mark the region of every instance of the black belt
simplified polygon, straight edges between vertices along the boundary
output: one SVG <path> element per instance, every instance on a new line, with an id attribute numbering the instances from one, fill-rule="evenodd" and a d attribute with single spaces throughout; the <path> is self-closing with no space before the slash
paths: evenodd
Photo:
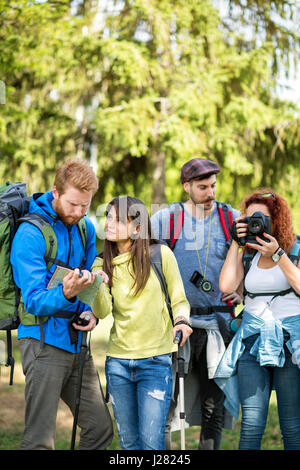
<path id="1" fill-rule="evenodd" d="M 218 306 L 198 307 L 191 307 L 191 311 L 190 314 L 193 315 L 203 315 L 210 314 L 218 312 L 229 312 L 229 313 L 233 312 L 234 307 L 232 306 L 220 306 L 222 305 Z"/>

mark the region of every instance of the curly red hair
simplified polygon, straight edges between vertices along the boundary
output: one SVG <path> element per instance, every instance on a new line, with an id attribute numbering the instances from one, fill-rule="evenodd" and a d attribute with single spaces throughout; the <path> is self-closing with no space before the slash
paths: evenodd
<path id="1" fill-rule="evenodd" d="M 291 211 L 287 202 L 283 197 L 270 188 L 259 188 L 246 197 L 241 203 L 241 209 L 243 214 L 245 214 L 248 207 L 252 204 L 263 204 L 268 208 L 271 215 L 272 227 L 272 234 L 278 242 L 280 247 L 284 249 L 288 254 L 291 250 L 296 240 L 296 236 L 294 232 L 292 217 Z M 261 194 L 273 194 L 267 197 Z"/>

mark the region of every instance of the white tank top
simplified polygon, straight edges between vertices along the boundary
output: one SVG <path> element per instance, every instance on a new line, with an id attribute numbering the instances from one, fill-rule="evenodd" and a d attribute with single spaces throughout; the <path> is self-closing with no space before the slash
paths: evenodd
<path id="1" fill-rule="evenodd" d="M 261 317 L 265 319 L 271 318 L 281 320 L 287 317 L 300 314 L 300 298 L 296 296 L 294 291 L 283 296 L 277 296 L 271 302 L 272 296 L 258 296 L 251 298 L 247 295 L 245 299 L 245 310 L 251 314 Z M 253 293 L 277 292 L 289 289 L 291 287 L 286 278 L 281 268 L 277 265 L 271 268 L 259 268 L 257 265 L 261 254 L 257 252 L 252 261 L 251 266 L 245 278 L 245 287 L 248 292 Z"/>

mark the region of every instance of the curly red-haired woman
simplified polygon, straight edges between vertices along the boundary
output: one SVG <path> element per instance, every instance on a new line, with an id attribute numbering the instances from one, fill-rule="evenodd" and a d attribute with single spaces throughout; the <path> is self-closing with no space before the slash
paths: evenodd
<path id="1" fill-rule="evenodd" d="M 297 251 L 293 260 L 287 255 L 295 251 L 297 238 L 294 232 L 290 208 L 284 198 L 270 189 L 260 189 L 249 195 L 241 204 L 243 213 L 248 219 L 238 218 L 235 223 L 234 238 L 221 272 L 219 282 L 221 291 L 225 293 L 235 290 L 244 282 L 245 300 L 241 325 L 224 355 L 215 375 L 215 380 L 225 393 L 227 406 L 237 418 L 240 405 L 242 410 L 241 431 L 239 449 L 260 449 L 267 418 L 271 388 L 276 390 L 280 425 L 285 449 L 300 449 L 300 355 L 299 351 L 300 339 L 300 264 Z M 244 265 L 245 253 L 253 255 L 249 270 L 245 271 Z M 261 223 L 265 229 L 256 236 L 252 234 Z M 258 224 L 253 224 L 253 216 L 261 216 L 257 212 L 262 213 L 262 220 L 256 219 Z"/>

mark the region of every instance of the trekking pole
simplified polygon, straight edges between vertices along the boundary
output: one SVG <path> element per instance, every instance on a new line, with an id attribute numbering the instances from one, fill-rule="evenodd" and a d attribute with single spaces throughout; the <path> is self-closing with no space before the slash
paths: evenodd
<path id="1" fill-rule="evenodd" d="M 175 344 L 178 344 L 178 351 L 177 356 L 178 366 L 179 388 L 180 415 L 180 424 L 181 446 L 181 450 L 185 450 L 185 417 L 184 394 L 184 364 L 183 349 L 179 345 L 182 339 L 182 330 L 177 330 L 174 341 Z"/>
<path id="2" fill-rule="evenodd" d="M 70 450 L 74 450 L 76 437 L 76 431 L 78 419 L 80 402 L 81 389 L 82 385 L 83 371 L 87 350 L 87 331 L 82 331 L 82 338 L 79 355 L 79 366 L 78 379 L 76 395 L 75 408 L 73 426 L 71 444 Z"/>

